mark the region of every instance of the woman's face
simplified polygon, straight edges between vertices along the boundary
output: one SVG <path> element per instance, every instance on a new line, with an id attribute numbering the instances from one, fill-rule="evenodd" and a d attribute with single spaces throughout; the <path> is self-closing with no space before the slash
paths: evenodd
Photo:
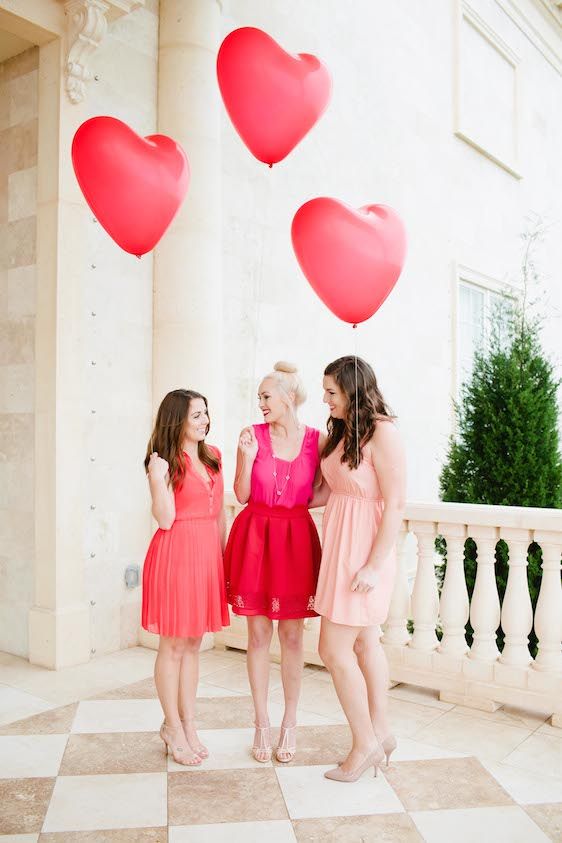
<path id="1" fill-rule="evenodd" d="M 270 424 L 279 421 L 286 413 L 288 408 L 287 399 L 283 395 L 282 391 L 276 382 L 270 378 L 265 378 L 259 386 L 258 393 L 259 406 L 265 422 Z"/>
<path id="2" fill-rule="evenodd" d="M 323 387 L 324 391 L 323 402 L 329 406 L 331 417 L 337 419 L 345 419 L 347 410 L 347 400 L 344 392 L 339 387 L 333 377 L 329 375 L 325 375 L 323 379 Z"/>
<path id="3" fill-rule="evenodd" d="M 205 439 L 209 425 L 209 418 L 207 408 L 202 398 L 193 398 L 190 403 L 184 429 L 184 439 L 197 443 Z"/>

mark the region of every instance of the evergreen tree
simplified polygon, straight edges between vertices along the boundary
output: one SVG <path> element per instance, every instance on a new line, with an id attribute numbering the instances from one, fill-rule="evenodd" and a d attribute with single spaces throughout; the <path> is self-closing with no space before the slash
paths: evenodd
<path id="1" fill-rule="evenodd" d="M 562 465 L 559 442 L 557 390 L 560 384 L 551 362 L 545 357 L 540 344 L 541 318 L 532 314 L 533 303 L 528 301 L 529 285 L 538 279 L 533 260 L 533 249 L 542 234 L 542 226 L 538 226 L 525 236 L 526 246 L 522 268 L 523 294 L 521 302 L 506 302 L 492 315 L 490 343 L 476 353 L 472 375 L 462 389 L 460 402 L 456 407 L 458 432 L 450 441 L 447 457 L 440 475 L 440 492 L 443 501 L 513 506 L 562 507 Z M 528 579 L 533 610 L 540 590 L 542 553 L 535 543 L 529 547 Z M 508 548 L 501 540 L 496 547 L 496 577 L 500 599 L 504 597 L 508 571 Z M 469 538 L 465 546 L 465 574 L 470 598 L 474 587 L 477 551 L 475 543 Z M 446 560 L 446 543 L 438 538 L 436 548 Z M 533 631 L 530 642 L 532 654 L 536 653 L 536 638 Z M 439 572 L 439 581 L 443 581 L 446 561 Z M 499 647 L 504 646 L 501 630 L 498 636 Z M 473 630 L 467 625 L 469 641 Z"/>

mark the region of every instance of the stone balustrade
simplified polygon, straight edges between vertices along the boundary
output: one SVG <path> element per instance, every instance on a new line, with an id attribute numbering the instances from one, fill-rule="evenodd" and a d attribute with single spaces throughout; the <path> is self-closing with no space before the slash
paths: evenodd
<path id="1" fill-rule="evenodd" d="M 442 700 L 490 711 L 505 703 L 549 712 L 552 724 L 562 728 L 562 588 L 561 584 L 562 518 L 561 510 L 448 503 L 408 503 L 398 542 L 399 569 L 382 640 L 389 661 L 391 680 L 436 689 Z M 527 549 L 535 541 L 542 549 L 542 584 L 533 616 L 527 580 Z M 495 547 L 500 538 L 508 544 L 509 572 L 504 598 L 501 607 L 495 577 Z M 246 621 L 233 615 L 231 627 L 215 636 L 216 644 L 246 649 Z M 477 546 L 477 574 L 470 606 L 464 571 L 464 543 L 471 537 Z M 305 620 L 305 662 L 321 665 L 317 650 L 320 618 Z M 435 551 L 435 537 L 442 536 L 447 544 L 447 565 L 440 595 L 435 565 L 441 560 Z M 225 497 L 229 525 L 241 508 L 231 492 Z M 529 635 L 533 626 L 538 640 L 538 652 L 534 660 L 529 652 Z M 505 636 L 503 651 L 498 650 L 496 635 L 500 622 Z M 464 631 L 468 619 L 474 631 L 472 645 L 468 645 Z M 322 510 L 311 512 L 320 530 Z M 274 654 L 279 655 L 278 643 L 275 638 Z M 408 620 L 414 628 L 410 634 Z"/>

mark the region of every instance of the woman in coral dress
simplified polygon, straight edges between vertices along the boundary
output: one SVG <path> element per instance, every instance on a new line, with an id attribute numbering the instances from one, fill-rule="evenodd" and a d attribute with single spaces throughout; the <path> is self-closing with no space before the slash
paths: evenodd
<path id="1" fill-rule="evenodd" d="M 387 762 L 396 745 L 388 724 L 387 709 L 388 667 L 380 639 L 380 625 L 386 619 L 393 590 L 396 566 L 395 544 L 403 515 L 405 488 L 405 460 L 399 435 L 377 385 L 375 374 L 368 363 L 351 356 L 338 359 L 325 369 L 323 401 L 329 405 L 328 437 L 322 460 L 322 473 L 330 491 L 323 522 L 323 553 L 314 608 L 322 616 L 319 653 L 330 672 L 343 709 L 351 728 L 353 741 L 351 752 L 340 767 L 325 774 L 329 779 L 353 782 L 370 766 L 377 768 L 386 754 Z"/>
<path id="2" fill-rule="evenodd" d="M 272 753 L 267 704 L 269 673 L 269 650 L 273 629 L 273 620 L 278 620 L 278 631 L 281 648 L 281 671 L 285 701 L 285 708 L 276 755 L 280 762 L 292 761 L 296 750 L 296 710 L 300 691 L 303 663 L 303 619 L 315 616 L 314 601 L 321 551 L 317 531 L 308 511 L 315 479 L 319 471 L 319 454 L 323 445 L 318 430 L 299 424 L 296 408 L 305 400 L 304 390 L 293 366 L 279 362 L 272 373 L 264 378 L 259 388 L 259 400 L 265 423 L 244 429 L 240 436 L 234 489 L 239 502 L 249 504 L 234 520 L 225 553 L 225 566 L 228 602 L 232 604 L 233 612 L 247 617 L 248 629 L 247 666 L 254 704 L 256 731 L 253 748 L 254 757 L 261 762 L 269 761 Z"/>
<path id="3" fill-rule="evenodd" d="M 191 766 L 199 764 L 209 753 L 198 739 L 194 724 L 195 705 L 199 667 L 199 650 L 203 633 L 219 630 L 230 623 L 225 592 L 222 554 L 226 533 L 223 503 L 223 485 L 220 450 L 204 443 L 210 424 L 206 398 L 196 392 L 180 389 L 167 394 L 160 405 L 145 460 L 152 499 L 152 513 L 159 526 L 149 546 L 143 569 L 142 627 L 161 636 L 155 667 L 155 683 L 164 714 L 160 736 L 177 763 Z"/>

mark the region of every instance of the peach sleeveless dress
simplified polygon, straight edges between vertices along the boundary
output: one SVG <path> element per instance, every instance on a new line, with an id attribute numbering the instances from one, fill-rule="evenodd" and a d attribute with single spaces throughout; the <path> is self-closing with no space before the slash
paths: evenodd
<path id="1" fill-rule="evenodd" d="M 317 613 L 338 624 L 365 627 L 383 623 L 386 619 L 393 591 L 396 568 L 396 555 L 395 550 L 380 570 L 379 582 L 370 592 L 360 593 L 350 590 L 356 572 L 367 562 L 383 513 L 384 505 L 376 472 L 368 449 L 363 449 L 361 463 L 356 470 L 341 462 L 344 442 L 340 442 L 334 451 L 321 462 L 321 469 L 331 491 L 324 515 L 321 565 L 314 606 Z"/>

